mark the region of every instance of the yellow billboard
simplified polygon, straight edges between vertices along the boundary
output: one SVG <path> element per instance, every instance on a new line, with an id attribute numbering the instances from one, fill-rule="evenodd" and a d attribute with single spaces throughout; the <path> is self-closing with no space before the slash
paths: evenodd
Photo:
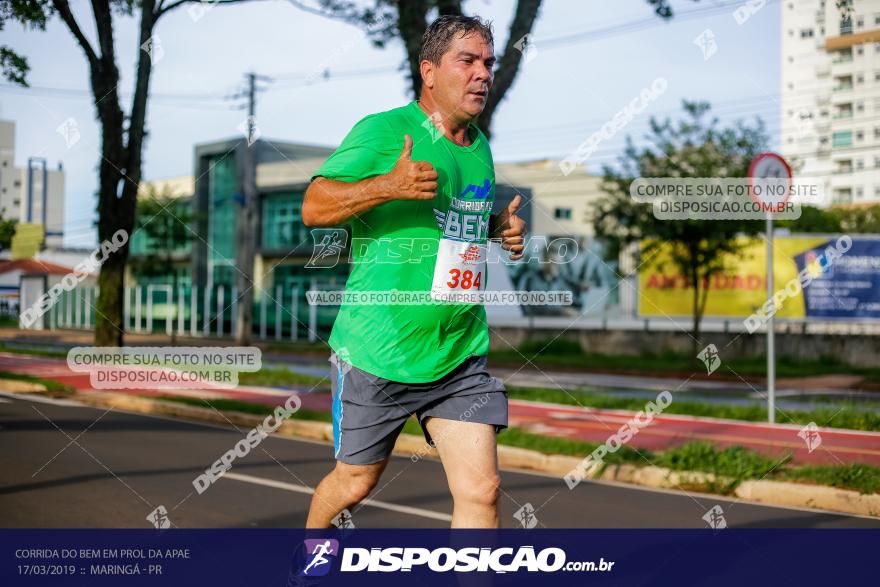
<path id="1" fill-rule="evenodd" d="M 12 238 L 11 247 L 11 256 L 12 260 L 33 258 L 40 250 L 45 237 L 44 227 L 42 224 L 24 223 L 19 223 Z"/>
<path id="2" fill-rule="evenodd" d="M 704 316 L 709 317 L 748 317 L 767 301 L 766 280 L 766 241 L 762 239 L 742 239 L 743 248 L 737 255 L 724 255 L 725 270 L 708 279 L 708 295 Z M 671 247 L 667 244 L 645 256 L 646 245 L 642 244 L 642 264 L 639 270 L 639 315 L 647 317 L 665 317 L 692 316 L 694 290 L 688 278 L 681 274 L 671 260 Z M 837 237 L 824 236 L 816 237 L 783 236 L 774 238 L 774 290 L 782 289 L 790 279 L 797 279 L 799 270 L 797 258 Z M 806 314 L 803 291 L 793 298 L 788 299 L 775 316 L 786 318 L 803 318 Z M 821 266 L 815 269 L 821 273 Z"/>

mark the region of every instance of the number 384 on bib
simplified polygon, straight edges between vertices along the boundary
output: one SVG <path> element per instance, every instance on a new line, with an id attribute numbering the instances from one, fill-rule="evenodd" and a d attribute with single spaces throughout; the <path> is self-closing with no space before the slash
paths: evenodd
<path id="1" fill-rule="evenodd" d="M 466 291 L 481 291 L 485 283 L 486 257 L 486 245 L 478 243 L 448 239 L 440 239 L 432 287 L 432 292 L 436 294 L 450 293 Z"/>

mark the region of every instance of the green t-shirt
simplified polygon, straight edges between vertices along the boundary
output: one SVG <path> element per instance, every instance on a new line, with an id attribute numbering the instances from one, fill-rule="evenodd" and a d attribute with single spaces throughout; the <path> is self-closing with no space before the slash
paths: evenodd
<path id="1" fill-rule="evenodd" d="M 346 291 L 431 291 L 440 238 L 486 244 L 490 217 L 495 196 L 494 166 L 488 140 L 474 124 L 468 128 L 472 142 L 468 147 L 459 146 L 441 134 L 415 101 L 405 106 L 368 116 L 359 121 L 315 175 L 351 183 L 387 173 L 394 167 L 403 148 L 405 133 L 413 137 L 412 161 L 429 161 L 438 173 L 438 189 L 434 200 L 394 200 L 373 208 L 351 219 L 353 267 L 346 286 Z M 355 367 L 379 377 L 404 383 L 423 383 L 440 379 L 470 356 L 488 354 L 489 340 L 485 309 L 481 304 L 432 303 L 417 305 L 342 305 L 332 330 L 328 345 Z M 416 242 L 412 247 L 395 246 L 394 251 L 377 239 L 395 239 L 394 243 Z M 375 263 L 391 255 L 401 256 L 393 263 Z"/>

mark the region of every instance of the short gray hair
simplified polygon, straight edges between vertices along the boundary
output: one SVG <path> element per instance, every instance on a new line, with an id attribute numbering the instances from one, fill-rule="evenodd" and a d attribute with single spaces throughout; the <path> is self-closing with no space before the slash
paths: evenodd
<path id="1" fill-rule="evenodd" d="M 422 38 L 419 56 L 419 61 L 427 60 L 436 65 L 440 63 L 442 57 L 448 50 L 453 38 L 463 38 L 472 33 L 479 33 L 488 44 L 494 45 L 491 21 L 484 21 L 478 16 L 471 17 L 459 15 L 443 15 L 432 22 L 426 30 Z"/>

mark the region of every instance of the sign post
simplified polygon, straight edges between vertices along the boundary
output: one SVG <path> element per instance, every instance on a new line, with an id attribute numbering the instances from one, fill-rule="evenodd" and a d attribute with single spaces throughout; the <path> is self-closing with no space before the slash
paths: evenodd
<path id="1" fill-rule="evenodd" d="M 766 272 L 767 294 L 767 300 L 774 300 L 774 267 L 773 244 L 773 212 L 772 203 L 754 195 L 761 190 L 755 190 L 755 179 L 788 179 L 786 189 L 790 189 L 792 173 L 789 165 L 780 155 L 773 153 L 761 153 L 754 158 L 750 165 L 748 174 L 750 186 L 753 192 L 753 199 L 760 204 L 767 205 L 766 214 L 767 266 Z M 774 316 L 777 309 L 774 305 L 766 325 L 768 422 L 775 423 L 775 335 Z M 768 184 L 764 184 L 765 190 Z"/>

